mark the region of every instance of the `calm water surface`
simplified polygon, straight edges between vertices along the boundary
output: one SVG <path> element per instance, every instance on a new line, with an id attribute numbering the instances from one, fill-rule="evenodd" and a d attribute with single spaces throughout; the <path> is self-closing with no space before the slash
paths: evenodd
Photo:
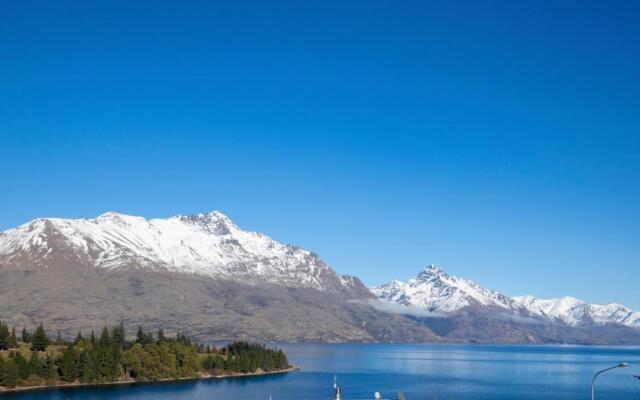
<path id="1" fill-rule="evenodd" d="M 316 400 L 332 398 L 332 381 L 335 373 L 343 390 L 343 400 L 372 399 L 374 390 L 380 391 L 384 398 L 396 398 L 397 390 L 403 390 L 407 400 L 428 399 L 590 399 L 590 378 L 595 371 L 625 361 L 630 363 L 630 367 L 603 374 L 598 380 L 597 399 L 640 399 L 640 381 L 631 375 L 640 375 L 640 347 L 526 346 L 440 345 L 346 345 L 283 345 L 293 365 L 302 366 L 302 371 L 284 375 L 175 383 L 139 384 L 96 388 L 64 389 L 0 396 L 4 399 L 23 400 L 65 399 L 76 400 L 112 399 L 117 400 L 213 399 L 226 400 L 252 399 L 295 400 L 303 399 Z"/>

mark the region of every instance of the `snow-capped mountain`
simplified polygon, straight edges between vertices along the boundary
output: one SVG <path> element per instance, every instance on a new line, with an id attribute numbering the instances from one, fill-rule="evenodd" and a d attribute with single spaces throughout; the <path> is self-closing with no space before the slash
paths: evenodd
<path id="1" fill-rule="evenodd" d="M 495 291 L 484 288 L 472 281 L 449 275 L 440 268 L 433 265 L 430 265 L 406 283 L 395 280 L 370 290 L 380 299 L 418 308 L 425 308 L 432 312 L 445 313 L 451 313 L 471 305 L 490 306 L 507 310 L 517 310 L 522 308 L 521 304 L 510 298 Z"/>
<path id="2" fill-rule="evenodd" d="M 618 324 L 640 329 L 640 312 L 635 312 L 620 304 L 613 303 L 604 305 L 594 304 L 590 304 L 572 297 L 565 297 L 554 299 L 539 299 L 532 296 L 517 296 L 513 298 L 528 309 L 532 313 L 547 318 L 559 320 L 569 325 L 574 326 L 591 323 L 599 325 L 614 324 Z"/>
<path id="3" fill-rule="evenodd" d="M 487 289 L 472 281 L 449 275 L 440 268 L 430 265 L 406 283 L 396 280 L 370 289 L 379 299 L 414 307 L 424 308 L 438 313 L 451 314 L 472 306 L 495 309 L 503 313 L 511 313 L 520 317 L 524 316 L 552 322 L 561 322 L 574 327 L 589 324 L 601 325 L 616 324 L 640 329 L 640 312 L 635 312 L 619 304 L 595 305 L 570 297 L 565 297 L 557 299 L 543 300 L 530 296 L 509 297 L 493 290 Z"/>
<path id="4" fill-rule="evenodd" d="M 80 330 L 97 329 L 120 320 L 131 326 L 139 326 L 152 331 L 162 327 L 167 331 L 186 333 L 207 340 L 232 340 L 340 342 L 405 341 L 421 342 L 439 340 L 428 327 L 399 315 L 380 312 L 366 306 L 376 298 L 356 277 L 338 275 L 315 254 L 302 248 L 280 243 L 263 234 L 242 230 L 221 212 L 156 219 L 148 219 L 110 212 L 93 219 L 38 219 L 0 234 L 0 320 L 29 330 L 42 321 L 50 329 L 71 335 Z"/>
<path id="5" fill-rule="evenodd" d="M 503 343 L 561 343 L 640 344 L 639 315 L 619 305 L 594 306 L 574 299 L 541 300 L 530 297 L 512 298 L 468 280 L 449 275 L 438 267 L 430 266 L 406 283 L 396 281 L 368 290 L 357 277 L 337 274 L 312 252 L 276 241 L 263 234 L 242 230 L 221 212 L 160 219 L 149 219 L 110 212 L 93 219 L 41 218 L 0 233 L 0 320 L 28 329 L 42 321 L 52 329 L 74 334 L 79 330 L 97 329 L 119 320 L 151 330 L 161 327 L 211 340 L 248 339 L 266 341 L 357 341 L 412 342 L 455 341 Z M 430 312 L 416 312 L 416 307 Z"/>
<path id="6" fill-rule="evenodd" d="M 228 217 L 217 211 L 189 216 L 176 216 L 166 219 L 149 219 L 109 212 L 94 219 L 62 219 L 58 218 L 38 219 L 0 234 L 0 256 L 10 261 L 27 253 L 45 265 L 52 252 L 67 252 L 66 257 L 74 256 L 97 268 L 115 269 L 120 268 L 142 268 L 194 274 L 217 278 L 239 280 L 245 282 L 270 283 L 323 290 L 339 287 L 351 288 L 354 284 L 352 277 L 339 277 L 313 253 L 294 246 L 282 244 L 260 233 L 241 230 Z"/>

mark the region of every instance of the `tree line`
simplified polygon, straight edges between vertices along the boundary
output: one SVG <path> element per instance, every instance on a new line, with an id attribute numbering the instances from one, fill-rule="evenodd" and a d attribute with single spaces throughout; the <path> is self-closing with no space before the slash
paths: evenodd
<path id="1" fill-rule="evenodd" d="M 230 343 L 219 349 L 213 346 L 196 343 L 183 334 L 168 338 L 161 329 L 154 335 L 139 328 L 134 340 L 127 340 L 123 323 L 109 329 L 105 327 L 98 336 L 92 331 L 87 336 L 79 332 L 73 341 L 65 341 L 59 336 L 52 341 L 41 323 L 31 334 L 24 328 L 20 337 L 16 336 L 15 328 L 9 330 L 8 326 L 0 321 L 0 350 L 4 350 L 0 357 L 0 386 L 11 388 L 18 386 L 27 386 L 77 382 L 84 383 L 103 383 L 127 380 L 152 381 L 163 379 L 194 378 L 206 373 L 216 375 L 262 371 L 269 372 L 290 368 L 286 355 L 282 350 L 255 343 L 239 341 Z"/>

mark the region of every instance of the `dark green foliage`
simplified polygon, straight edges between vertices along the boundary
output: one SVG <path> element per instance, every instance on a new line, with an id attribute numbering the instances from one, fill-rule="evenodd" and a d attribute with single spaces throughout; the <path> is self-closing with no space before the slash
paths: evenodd
<path id="1" fill-rule="evenodd" d="M 79 356 L 75 349 L 74 349 L 73 345 L 69 345 L 62 355 L 58 360 L 58 364 L 59 372 L 60 377 L 63 381 L 70 382 L 74 381 L 79 378 L 80 374 L 80 361 Z"/>
<path id="2" fill-rule="evenodd" d="M 23 328 L 21 335 L 22 342 L 26 343 L 30 343 L 31 341 L 31 336 L 27 330 L 25 329 L 27 328 Z"/>
<path id="3" fill-rule="evenodd" d="M 136 342 L 134 342 L 140 344 L 143 346 L 149 345 L 155 343 L 152 333 L 146 334 L 142 328 L 143 327 L 139 327 L 139 328 L 136 335 Z"/>
<path id="4" fill-rule="evenodd" d="M 109 331 L 107 327 L 104 327 L 99 340 L 99 346 L 106 347 L 110 347 L 112 343 L 111 338 Z"/>
<path id="5" fill-rule="evenodd" d="M 121 324 L 109 330 L 106 326 L 102 331 L 98 340 L 92 331 L 90 340 L 85 339 L 80 332 L 73 343 L 69 343 L 61 355 L 55 358 L 51 352 L 43 354 L 49 343 L 45 330 L 41 323 L 31 336 L 23 329 L 23 337 L 28 336 L 32 344 L 32 353 L 30 359 L 25 359 L 18 351 L 11 351 L 7 357 L 0 357 L 0 386 L 9 388 L 17 386 L 24 382 L 38 382 L 37 378 L 49 384 L 61 381 L 68 382 L 100 383 L 118 381 L 128 376 L 140 381 L 150 381 L 198 376 L 202 370 L 215 374 L 234 373 L 247 373 L 262 370 L 266 372 L 289 367 L 286 357 L 280 349 L 271 349 L 259 344 L 243 342 L 234 342 L 226 346 L 219 351 L 214 347 L 193 343 L 189 337 L 179 334 L 174 339 L 166 336 L 161 328 L 158 332 L 158 341 L 154 340 L 153 335 L 145 333 L 140 327 L 135 343 L 126 342 L 124 326 Z M 10 334 L 7 326 L 3 324 L 0 333 L 0 338 L 6 347 L 15 337 L 15 328 Z M 57 343 L 62 343 L 61 335 L 58 335 Z"/>
<path id="6" fill-rule="evenodd" d="M 44 351 L 50 342 L 43 327 L 42 322 L 34 332 L 31 338 L 32 350 L 37 351 Z"/>
<path id="7" fill-rule="evenodd" d="M 17 366 L 12 358 L 4 359 L 0 357 L 0 385 L 9 388 L 13 388 L 19 384 L 20 380 L 19 367 Z"/>
<path id="8" fill-rule="evenodd" d="M 9 330 L 8 325 L 4 324 L 5 323 L 0 322 L 0 350 L 7 350 L 11 347 L 10 344 L 10 334 Z"/>
<path id="9" fill-rule="evenodd" d="M 226 362 L 224 358 L 219 354 L 210 354 L 204 358 L 203 363 L 203 369 L 209 371 L 216 370 L 223 371 L 225 370 Z"/>
<path id="10" fill-rule="evenodd" d="M 157 335 L 157 342 L 158 344 L 163 342 L 166 341 L 166 337 L 165 337 L 163 329 L 159 329 Z"/>
<path id="11" fill-rule="evenodd" d="M 38 360 L 35 372 L 37 375 L 45 379 L 50 379 L 56 377 L 56 370 L 54 361 L 53 357 L 48 353 L 44 358 L 38 358 Z"/>
<path id="12" fill-rule="evenodd" d="M 18 340 L 16 334 L 15 325 L 12 329 L 11 334 L 9 340 L 9 344 L 10 348 L 18 348 Z"/>
<path id="13" fill-rule="evenodd" d="M 31 361 L 27 361 L 19 352 L 11 352 L 8 359 L 13 360 L 13 362 L 17 367 L 19 379 L 25 379 L 29 377 L 33 372 L 34 374 L 37 364 L 35 364 Z"/>
<path id="14" fill-rule="evenodd" d="M 266 346 L 253 343 L 238 341 L 229 344 L 222 349 L 222 353 L 226 355 L 226 359 L 217 354 L 215 356 L 209 355 L 203 359 L 203 369 L 208 370 L 222 370 L 230 372 L 240 372 L 245 373 L 258 371 L 258 369 L 267 372 L 289 368 L 288 361 L 282 350 L 267 348 Z"/>
<path id="15" fill-rule="evenodd" d="M 83 339 L 81 332 L 78 332 L 78 333 L 73 343 L 73 345 L 78 345 Z"/>
<path id="16" fill-rule="evenodd" d="M 187 346 L 180 342 L 174 339 L 166 339 L 159 344 L 153 343 L 144 346 L 140 343 L 134 344 L 132 348 L 124 352 L 123 357 L 123 365 L 125 370 L 130 376 L 139 381 L 153 381 L 164 378 L 170 378 L 191 377 L 196 375 L 201 369 L 201 362 L 193 346 Z"/>
<path id="17" fill-rule="evenodd" d="M 121 349 L 124 347 L 125 343 L 125 332 L 123 323 L 121 320 L 120 324 L 112 329 L 112 333 L 111 337 L 112 343 L 115 348 Z"/>

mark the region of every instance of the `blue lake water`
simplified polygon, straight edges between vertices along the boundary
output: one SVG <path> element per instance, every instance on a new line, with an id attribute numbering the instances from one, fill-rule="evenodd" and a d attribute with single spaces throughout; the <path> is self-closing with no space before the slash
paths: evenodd
<path id="1" fill-rule="evenodd" d="M 590 379 L 595 371 L 624 361 L 631 363 L 629 367 L 605 373 L 598 379 L 596 399 L 640 399 L 640 381 L 632 376 L 640 374 L 640 347 L 539 346 L 433 345 L 375 345 L 353 344 L 325 345 L 283 345 L 292 363 L 301 367 L 301 371 L 282 375 L 173 383 L 141 384 L 56 390 L 1 395 L 3 399 L 25 400 L 64 399 L 81 400 L 112 399 L 116 400 L 213 399 L 226 400 L 253 399 L 294 400 L 307 399 L 311 400 L 332 399 L 332 380 L 336 373 L 345 400 L 370 399 L 375 391 L 380 391 L 384 398 L 394 399 L 398 390 L 402 390 L 407 400 L 446 399 L 590 399 Z"/>

